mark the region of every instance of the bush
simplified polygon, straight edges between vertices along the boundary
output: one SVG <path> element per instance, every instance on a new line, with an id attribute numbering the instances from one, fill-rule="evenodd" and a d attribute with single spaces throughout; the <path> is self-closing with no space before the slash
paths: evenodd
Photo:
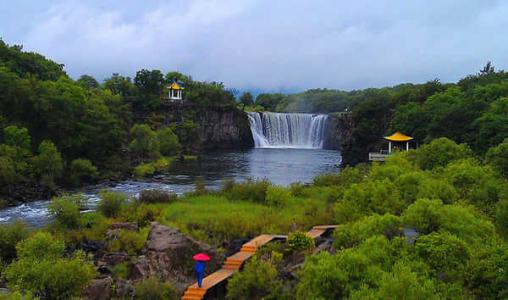
<path id="1" fill-rule="evenodd" d="M 16 223 L 10 224 L 0 226 L 0 263 L 10 263 L 16 256 L 16 247 L 17 243 L 27 238 L 29 233 L 28 229 L 24 223 L 17 221 Z"/>
<path id="2" fill-rule="evenodd" d="M 180 142 L 179 144 L 178 138 L 171 128 L 167 127 L 162 129 L 157 132 L 157 136 L 160 146 L 160 151 L 162 155 L 169 156 L 173 156 L 177 154 L 180 150 L 181 148 Z"/>
<path id="3" fill-rule="evenodd" d="M 205 195 L 207 192 L 206 185 L 205 181 L 201 178 L 198 178 L 195 182 L 194 192 L 193 194 L 198 196 L 201 195 Z"/>
<path id="4" fill-rule="evenodd" d="M 346 224 L 340 226 L 333 232 L 334 242 L 334 246 L 338 249 L 350 248 L 357 246 L 369 238 L 376 235 L 382 235 L 389 239 L 391 239 L 402 234 L 402 223 L 398 217 L 390 214 L 386 214 L 384 215 L 373 215 L 365 217 L 354 223 Z"/>
<path id="5" fill-rule="evenodd" d="M 70 171 L 70 180 L 72 185 L 76 186 L 84 183 L 93 181 L 98 175 L 97 168 L 93 165 L 91 161 L 86 159 L 76 159 L 71 162 Z"/>
<path id="6" fill-rule="evenodd" d="M 68 228 L 77 228 L 80 224 L 80 220 L 81 216 L 80 211 L 84 206 L 86 200 L 83 195 L 78 194 L 76 195 L 69 195 L 58 197 L 53 198 L 51 202 L 48 206 L 49 211 L 51 215 L 55 218 L 58 223 Z"/>
<path id="7" fill-rule="evenodd" d="M 107 247 L 109 251 L 114 252 L 118 252 L 123 251 L 130 255 L 134 255 L 139 254 L 144 246 L 146 240 L 148 235 L 148 228 L 140 231 L 124 230 L 118 230 L 113 240 L 109 241 Z"/>
<path id="8" fill-rule="evenodd" d="M 504 200 L 502 200 L 497 203 L 496 208 L 496 223 L 501 232 L 505 234 L 505 235 L 508 234 L 508 199 Z"/>
<path id="9" fill-rule="evenodd" d="M 495 147 L 490 148 L 487 153 L 485 158 L 487 163 L 488 163 L 502 175 L 503 177 L 508 178 L 508 137 L 502 143 Z"/>
<path id="10" fill-rule="evenodd" d="M 166 191 L 158 189 L 150 189 L 146 190 L 142 190 L 139 195 L 139 202 L 144 203 L 170 203 L 174 202 L 178 200 L 178 196 L 176 194 Z"/>
<path id="11" fill-rule="evenodd" d="M 293 182 L 295 183 L 291 183 L 289 187 L 291 194 L 295 197 L 299 197 L 304 196 L 305 192 L 305 187 L 302 183 L 298 182 Z"/>
<path id="12" fill-rule="evenodd" d="M 432 169 L 438 167 L 443 167 L 452 161 L 472 157 L 472 150 L 467 145 L 461 144 L 457 144 L 453 141 L 447 138 L 439 138 L 432 141 L 431 143 L 424 145 L 416 151 L 416 161 L 422 169 Z"/>
<path id="13" fill-rule="evenodd" d="M 230 190 L 230 191 L 225 193 L 226 197 L 231 200 L 240 200 L 249 201 L 257 203 L 265 203 L 266 199 L 267 189 L 271 184 L 267 179 L 259 180 L 255 180 L 249 179 L 242 183 L 236 183 Z"/>
<path id="14" fill-rule="evenodd" d="M 158 158 L 160 155 L 160 144 L 156 134 L 148 125 L 144 124 L 136 124 L 131 128 L 130 132 L 132 139 L 131 143 L 129 145 L 129 149 L 136 155 L 140 158 Z"/>
<path id="15" fill-rule="evenodd" d="M 64 243 L 60 240 L 56 239 L 48 233 L 38 232 L 33 236 L 19 243 L 17 247 L 18 259 L 8 266 L 4 272 L 9 284 L 9 288 L 16 291 L 32 293 L 36 297 L 42 299 L 69 299 L 78 296 L 85 285 L 96 275 L 94 267 L 86 261 L 83 253 L 79 251 L 69 258 L 64 258 Z"/>
<path id="16" fill-rule="evenodd" d="M 154 164 L 150 163 L 144 163 L 139 165 L 134 168 L 134 176 L 138 178 L 146 177 L 146 176 L 154 174 L 156 171 Z"/>
<path id="17" fill-rule="evenodd" d="M 276 268 L 269 262 L 261 260 L 254 256 L 251 260 L 246 263 L 244 271 L 235 273 L 228 283 L 227 295 L 226 298 L 233 300 L 282 299 L 282 282 L 277 277 L 278 274 Z"/>
<path id="18" fill-rule="evenodd" d="M 166 282 L 162 282 L 156 278 L 151 277 L 138 283 L 134 286 L 135 291 L 134 294 L 134 299 L 139 300 L 175 300 L 179 299 L 178 294 L 175 288 L 170 284 Z"/>
<path id="19" fill-rule="evenodd" d="M 270 185 L 267 189 L 266 194 L 266 201 L 268 205 L 280 207 L 285 206 L 292 199 L 292 195 L 291 192 L 287 189 L 283 187 Z"/>
<path id="20" fill-rule="evenodd" d="M 127 197 L 125 194 L 118 192 L 104 190 L 100 192 L 101 201 L 97 204 L 97 210 L 105 216 L 108 217 L 113 218 L 118 216 L 123 206 L 127 202 Z"/>
<path id="21" fill-rule="evenodd" d="M 446 275 L 448 279 L 454 279 L 461 274 L 469 258 L 469 252 L 465 243 L 454 235 L 446 232 L 435 232 L 418 238 L 415 244 L 415 250 L 418 256 L 426 262 L 431 268 L 436 276 Z"/>
<path id="22" fill-rule="evenodd" d="M 38 150 L 38 155 L 33 158 L 34 171 L 38 176 L 41 184 L 53 188 L 55 185 L 55 181 L 61 177 L 63 170 L 63 161 L 60 153 L 57 149 L 53 142 L 45 140 L 39 145 Z"/>
<path id="23" fill-rule="evenodd" d="M 315 244 L 313 239 L 305 233 L 300 231 L 296 231 L 289 234 L 288 241 L 288 247 L 291 252 L 307 252 L 311 251 L 314 247 Z"/>

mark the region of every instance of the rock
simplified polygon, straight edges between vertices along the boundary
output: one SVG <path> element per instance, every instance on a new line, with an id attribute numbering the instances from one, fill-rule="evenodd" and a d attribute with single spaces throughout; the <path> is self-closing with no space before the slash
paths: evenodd
<path id="1" fill-rule="evenodd" d="M 121 229 L 127 230 L 136 231 L 139 229 L 137 223 L 131 222 L 120 222 L 118 223 L 114 223 L 109 226 L 109 228 L 110 230 Z"/>
<path id="2" fill-rule="evenodd" d="M 98 267 L 107 266 L 113 266 L 130 260 L 128 254 L 121 252 L 109 252 L 104 254 L 98 263 L 97 262 Z"/>
<path id="3" fill-rule="evenodd" d="M 112 287 L 113 281 L 111 277 L 107 277 L 99 279 L 93 280 L 86 288 L 85 293 L 86 299 L 95 300 L 107 300 L 111 299 L 112 295 Z"/>
<path id="4" fill-rule="evenodd" d="M 211 247 L 184 235 L 178 230 L 153 222 L 151 228 L 144 250 L 145 255 L 139 257 L 130 270 L 133 279 L 138 280 L 145 279 L 151 276 L 155 276 L 162 279 L 171 281 L 178 290 L 182 291 L 195 280 L 193 268 L 194 264 L 192 256 L 202 251 L 211 257 L 211 261 L 207 265 L 206 270 L 208 274 L 215 271 L 221 266 L 224 259 L 223 255 L 218 253 Z"/>
<path id="5" fill-rule="evenodd" d="M 133 281 L 121 279 L 117 279 L 115 282 L 115 294 L 116 298 L 123 299 L 131 299 L 133 295 L 134 289 L 132 282 Z"/>

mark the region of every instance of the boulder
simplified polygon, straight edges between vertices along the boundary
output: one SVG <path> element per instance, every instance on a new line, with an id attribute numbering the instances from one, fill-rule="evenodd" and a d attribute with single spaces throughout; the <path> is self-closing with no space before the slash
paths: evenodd
<path id="1" fill-rule="evenodd" d="M 207 265 L 206 270 L 208 274 L 215 271 L 223 264 L 224 256 L 208 245 L 202 243 L 184 235 L 178 230 L 153 222 L 151 226 L 150 232 L 143 251 L 144 255 L 139 257 L 135 263 L 131 266 L 130 273 L 133 279 L 140 280 L 153 276 L 166 280 L 171 281 L 178 290 L 182 291 L 190 284 L 195 281 L 193 268 L 194 264 L 192 256 L 202 251 L 211 257 L 211 261 Z"/>
<path id="2" fill-rule="evenodd" d="M 112 287 L 113 281 L 111 277 L 104 277 L 106 278 L 96 279 L 93 281 L 86 287 L 85 294 L 86 299 L 93 300 L 107 300 L 111 299 L 112 295 Z"/>

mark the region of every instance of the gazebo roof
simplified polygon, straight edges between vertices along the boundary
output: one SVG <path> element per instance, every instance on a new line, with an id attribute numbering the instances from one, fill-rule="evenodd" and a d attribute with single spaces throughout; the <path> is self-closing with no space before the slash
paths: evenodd
<path id="1" fill-rule="evenodd" d="M 408 136 L 400 132 L 395 132 L 395 133 L 389 136 L 384 137 L 386 140 L 396 142 L 404 142 L 413 140 L 413 137 Z"/>
<path id="2" fill-rule="evenodd" d="M 168 89 L 177 90 L 183 89 L 183 87 L 182 87 L 176 82 L 172 82 L 168 87 Z"/>

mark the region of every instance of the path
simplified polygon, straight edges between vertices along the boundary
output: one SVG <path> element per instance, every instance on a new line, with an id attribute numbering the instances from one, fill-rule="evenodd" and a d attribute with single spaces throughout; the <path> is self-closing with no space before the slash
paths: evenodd
<path id="1" fill-rule="evenodd" d="M 231 277 L 235 272 L 240 270 L 244 262 L 254 255 L 258 248 L 274 240 L 283 240 L 287 239 L 287 236 L 281 235 L 271 235 L 263 234 L 251 240 L 243 245 L 239 252 L 227 258 L 222 268 L 204 278 L 201 289 L 196 283 L 188 287 L 181 299 L 182 300 L 199 300 L 203 299 L 207 292 L 209 290 Z M 315 226 L 306 234 L 314 239 L 318 238 L 330 230 L 334 230 L 338 225 L 322 225 L 320 226 Z"/>

